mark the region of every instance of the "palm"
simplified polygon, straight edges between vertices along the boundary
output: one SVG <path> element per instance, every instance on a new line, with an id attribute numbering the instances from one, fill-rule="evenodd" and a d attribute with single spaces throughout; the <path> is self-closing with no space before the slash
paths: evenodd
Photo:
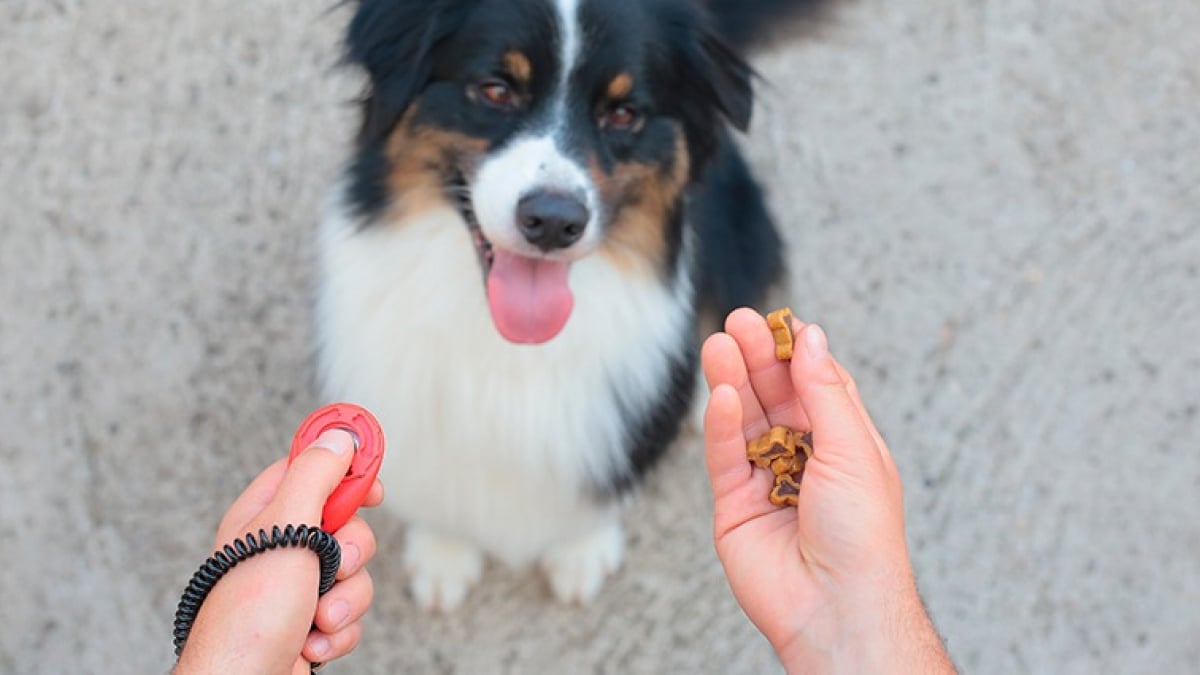
<path id="1" fill-rule="evenodd" d="M 715 542 L 718 554 L 729 572 L 732 590 L 749 616 L 758 617 L 759 627 L 771 640 L 775 633 L 788 634 L 828 601 L 817 561 L 826 557 L 821 543 L 826 527 L 822 521 L 819 506 L 825 498 L 821 494 L 826 488 L 812 471 L 806 473 L 799 505 L 796 509 L 774 507 L 765 497 L 771 486 L 771 478 L 766 471 L 756 471 L 741 485 L 719 496 L 715 502 Z"/>

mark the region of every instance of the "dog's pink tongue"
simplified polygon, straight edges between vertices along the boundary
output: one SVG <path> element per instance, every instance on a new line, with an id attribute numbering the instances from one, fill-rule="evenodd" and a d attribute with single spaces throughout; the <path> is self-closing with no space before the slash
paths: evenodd
<path id="1" fill-rule="evenodd" d="M 568 285 L 569 263 L 524 257 L 497 247 L 494 251 L 494 259 L 487 281 L 487 292 L 490 310 L 495 324 L 502 336 L 514 343 L 539 344 L 551 340 L 562 330 L 573 308 L 573 296 Z"/>

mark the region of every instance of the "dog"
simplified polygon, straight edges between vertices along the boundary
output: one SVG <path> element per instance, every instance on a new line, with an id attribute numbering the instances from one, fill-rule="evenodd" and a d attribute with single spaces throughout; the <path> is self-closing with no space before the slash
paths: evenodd
<path id="1" fill-rule="evenodd" d="M 733 132 L 748 130 L 755 75 L 743 56 L 779 22 L 817 8 L 812 0 L 357 0 L 345 40 L 347 59 L 366 74 L 361 130 L 346 170 L 332 191 L 318 239 L 318 373 L 325 396 L 359 402 L 377 413 L 388 437 L 389 453 L 382 470 L 390 508 L 406 522 L 404 557 L 412 595 L 426 609 L 451 611 L 480 578 L 487 554 L 511 565 L 541 564 L 555 596 L 566 603 L 592 600 L 623 559 L 622 507 L 675 439 L 696 393 L 700 317 L 722 317 L 738 306 L 759 306 L 785 275 L 781 241 L 758 185 L 734 142 Z"/>

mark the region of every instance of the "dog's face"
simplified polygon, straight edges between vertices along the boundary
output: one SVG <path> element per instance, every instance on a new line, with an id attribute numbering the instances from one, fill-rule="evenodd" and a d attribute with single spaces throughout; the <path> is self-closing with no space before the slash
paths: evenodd
<path id="1" fill-rule="evenodd" d="M 457 208 L 476 246 L 492 316 L 501 335 L 514 342 L 539 343 L 553 338 L 564 326 L 575 302 L 568 282 L 570 265 L 588 255 L 605 255 L 626 274 L 671 275 L 682 237 L 681 204 L 689 183 L 698 176 L 726 121 L 743 130 L 749 123 L 751 99 L 750 69 L 717 38 L 695 0 L 361 0 L 348 36 L 349 57 L 367 70 L 371 80 L 353 192 L 361 209 L 392 213 L 396 222 L 449 204 Z"/>

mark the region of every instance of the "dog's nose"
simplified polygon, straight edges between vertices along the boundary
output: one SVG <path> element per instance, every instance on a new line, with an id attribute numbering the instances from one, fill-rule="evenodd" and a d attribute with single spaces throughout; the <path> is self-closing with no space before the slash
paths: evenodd
<path id="1" fill-rule="evenodd" d="M 545 252 L 567 248 L 581 239 L 586 228 L 590 215 L 586 205 L 575 197 L 557 192 L 539 191 L 527 195 L 519 201 L 517 209 L 517 219 L 520 230 L 527 241 Z"/>

